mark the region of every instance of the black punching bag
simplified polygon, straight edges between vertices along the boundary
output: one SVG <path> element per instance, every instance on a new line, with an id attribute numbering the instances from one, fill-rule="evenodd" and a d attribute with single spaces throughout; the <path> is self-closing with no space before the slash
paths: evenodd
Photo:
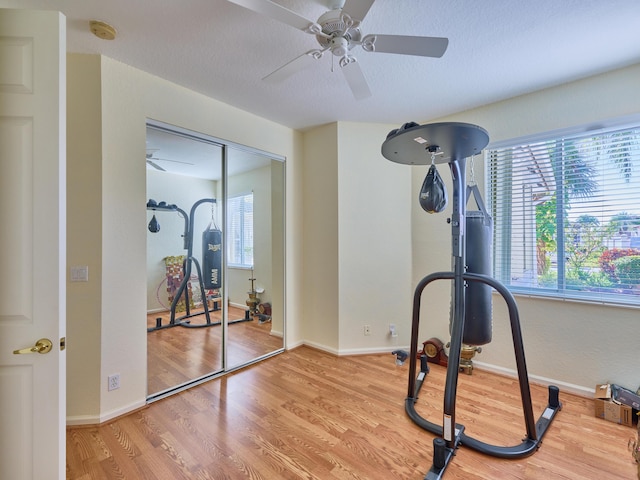
<path id="1" fill-rule="evenodd" d="M 492 272 L 492 219 L 486 210 L 477 186 L 467 187 L 467 200 L 472 193 L 480 210 L 466 212 L 466 224 L 465 243 L 467 272 L 481 274 L 490 276 Z M 465 320 L 463 336 L 463 343 L 474 346 L 490 343 L 492 336 L 492 286 L 476 281 L 468 281 L 465 293 Z"/>
<path id="2" fill-rule="evenodd" d="M 203 284 L 206 289 L 218 289 L 222 287 L 221 268 L 222 253 L 221 248 L 222 232 L 217 229 L 208 227 L 202 234 L 202 247 L 203 251 L 202 258 L 202 264 Z"/>

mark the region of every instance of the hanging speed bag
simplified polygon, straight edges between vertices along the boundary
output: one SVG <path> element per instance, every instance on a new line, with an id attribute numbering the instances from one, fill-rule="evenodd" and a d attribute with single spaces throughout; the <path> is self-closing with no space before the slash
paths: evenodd
<path id="1" fill-rule="evenodd" d="M 492 286 L 476 281 L 468 281 L 465 293 L 465 319 L 463 337 L 463 343 L 470 345 L 483 345 L 491 342 L 492 336 Z M 480 274 L 491 275 L 492 233 L 492 218 L 482 211 L 466 211 L 466 258 L 467 272 Z"/>
<path id="2" fill-rule="evenodd" d="M 438 213 L 443 211 L 446 207 L 448 199 L 445 185 L 434 164 L 432 164 L 423 182 L 419 195 L 419 203 L 424 210 L 429 213 Z"/>
<path id="3" fill-rule="evenodd" d="M 202 247 L 203 251 L 202 258 L 202 267 L 203 281 L 205 289 L 217 289 L 222 287 L 221 271 L 222 253 L 221 247 L 222 233 L 220 230 L 207 228 L 202 235 Z"/>

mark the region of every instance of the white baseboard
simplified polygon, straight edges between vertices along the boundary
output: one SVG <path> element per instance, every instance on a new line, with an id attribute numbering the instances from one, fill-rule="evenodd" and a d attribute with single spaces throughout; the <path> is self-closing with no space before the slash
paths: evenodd
<path id="1" fill-rule="evenodd" d="M 343 356 L 354 355 L 364 355 L 373 354 L 390 353 L 396 350 L 405 350 L 409 353 L 410 347 L 406 346 L 389 346 L 385 347 L 370 348 L 350 349 L 341 349 L 337 355 Z"/>
<path id="2" fill-rule="evenodd" d="M 157 308 L 155 309 L 151 309 L 147 310 L 147 314 L 151 314 L 158 313 L 162 312 L 163 313 L 170 311 L 164 308 Z"/>
<path id="3" fill-rule="evenodd" d="M 66 425 L 69 426 L 94 425 L 100 424 L 99 416 L 87 415 L 81 415 L 77 416 L 68 416 L 66 420 Z"/>
<path id="4" fill-rule="evenodd" d="M 529 381 L 534 384 L 545 386 L 555 385 L 559 388 L 561 393 L 564 392 L 570 393 L 582 397 L 593 398 L 594 391 L 593 387 L 586 387 L 566 382 L 556 380 L 536 375 L 529 375 Z M 497 366 L 474 360 L 473 363 L 474 367 L 479 369 L 513 378 L 518 378 L 517 370 Z"/>
<path id="5" fill-rule="evenodd" d="M 296 348 L 300 347 L 308 344 L 301 340 L 300 341 L 288 343 L 285 345 L 285 349 L 288 350 L 292 350 Z"/>
<path id="6" fill-rule="evenodd" d="M 277 331 L 272 329 L 270 332 L 270 335 L 273 336 L 280 338 L 283 338 L 284 334 L 282 331 Z"/>
<path id="7" fill-rule="evenodd" d="M 147 405 L 146 400 L 141 400 L 132 404 L 98 415 L 90 415 L 68 416 L 66 420 L 66 426 L 95 425 L 101 424 L 120 416 L 124 415 Z"/>
<path id="8" fill-rule="evenodd" d="M 229 302 L 229 306 L 230 306 L 242 309 L 244 310 L 248 310 L 248 306 L 245 304 L 240 304 L 233 302 Z"/>
<path id="9" fill-rule="evenodd" d="M 304 345 L 335 355 L 339 355 L 339 352 L 337 350 L 327 346 L 313 342 L 307 341 L 302 341 L 299 346 Z"/>
<path id="10" fill-rule="evenodd" d="M 324 345 L 309 341 L 302 341 L 294 346 L 288 346 L 289 349 L 304 345 L 339 356 L 362 355 L 390 353 L 395 350 L 400 350 L 398 349 L 409 351 L 409 346 L 392 346 L 369 348 L 343 349 L 338 350 Z"/>

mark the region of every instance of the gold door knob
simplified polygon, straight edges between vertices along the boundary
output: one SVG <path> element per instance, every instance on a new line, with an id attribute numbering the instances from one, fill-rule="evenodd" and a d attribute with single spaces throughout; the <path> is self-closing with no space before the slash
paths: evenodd
<path id="1" fill-rule="evenodd" d="M 22 354 L 35 353 L 44 354 L 49 353 L 52 349 L 53 343 L 48 339 L 44 338 L 37 341 L 33 347 L 26 348 L 18 350 L 14 350 L 13 354 Z"/>

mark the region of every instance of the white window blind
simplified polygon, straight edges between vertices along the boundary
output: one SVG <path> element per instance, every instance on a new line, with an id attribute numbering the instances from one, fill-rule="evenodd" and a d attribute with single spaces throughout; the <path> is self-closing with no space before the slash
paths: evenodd
<path id="1" fill-rule="evenodd" d="M 640 304 L 640 127 L 628 127 L 558 138 L 549 138 L 524 144 L 518 143 L 488 150 L 487 155 L 489 190 L 494 226 L 494 277 L 515 291 L 617 303 Z"/>
<path id="2" fill-rule="evenodd" d="M 230 266 L 253 267 L 254 262 L 253 257 L 253 193 L 229 198 L 227 203 L 228 227 L 227 246 L 228 244 L 228 260 Z"/>

